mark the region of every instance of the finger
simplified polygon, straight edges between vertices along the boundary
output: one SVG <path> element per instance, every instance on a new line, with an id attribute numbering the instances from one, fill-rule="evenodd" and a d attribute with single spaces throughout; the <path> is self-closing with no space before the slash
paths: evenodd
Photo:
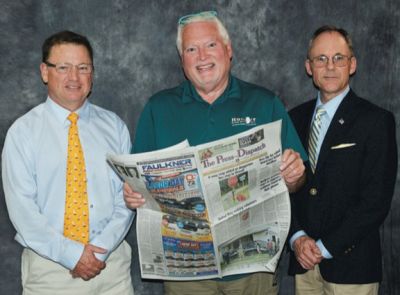
<path id="1" fill-rule="evenodd" d="M 311 261 L 308 257 L 302 257 L 302 259 L 301 260 L 306 269 L 312 269 L 316 263 L 316 260 L 315 263 L 312 259 Z"/>
<path id="2" fill-rule="evenodd" d="M 105 263 L 101 261 L 96 259 L 88 263 L 87 266 L 90 271 L 90 272 L 97 273 L 98 273 L 105 268 Z"/>
<path id="3" fill-rule="evenodd" d="M 99 275 L 102 269 L 100 268 L 90 268 L 86 273 L 86 274 L 88 278 L 92 278 L 98 275 L 98 273 Z"/>
<path id="4" fill-rule="evenodd" d="M 301 159 L 297 159 L 293 164 L 287 167 L 286 168 L 286 169 L 281 172 L 282 176 L 285 180 L 285 181 L 289 183 L 297 181 L 304 173 L 305 169 L 303 162 Z"/>
<path id="5" fill-rule="evenodd" d="M 283 176 L 284 179 L 287 184 L 289 184 L 297 182 L 302 175 L 303 175 L 302 171 L 301 173 L 296 171 L 296 172 L 291 173 L 288 175 Z"/>
<path id="6" fill-rule="evenodd" d="M 287 161 L 289 157 L 292 152 L 292 150 L 290 149 L 286 149 L 283 153 L 281 158 L 281 162 L 280 169 L 282 172 L 285 168 L 286 170 L 287 165 Z"/>
<path id="7" fill-rule="evenodd" d="M 300 264 L 303 268 L 308 270 L 313 268 L 314 266 L 315 265 L 310 262 L 304 259 L 300 256 L 298 257 L 297 258 L 297 259 Z"/>
<path id="8" fill-rule="evenodd" d="M 128 208 L 135 209 L 141 206 L 145 203 L 145 199 L 141 194 L 137 192 L 133 192 L 133 193 L 129 195 L 125 195 L 124 193 L 124 200 Z"/>
<path id="9" fill-rule="evenodd" d="M 318 258 L 313 254 L 310 243 L 308 242 L 303 244 L 303 248 L 302 246 L 300 250 L 299 248 L 298 254 L 297 254 L 302 262 L 307 265 L 310 266 L 311 266 L 317 263 L 318 262 Z"/>
<path id="10" fill-rule="evenodd" d="M 124 182 L 123 188 L 124 194 L 130 194 L 134 191 L 132 189 L 127 182 Z"/>
<path id="11" fill-rule="evenodd" d="M 124 186 L 123 192 L 124 198 L 133 198 L 138 199 L 142 198 L 142 195 L 138 192 L 135 191 L 130 188 L 128 184 L 125 183 Z"/>
<path id="12" fill-rule="evenodd" d="M 93 255 L 93 251 L 94 253 L 105 254 L 109 251 L 105 249 L 91 244 L 88 244 L 87 246 L 89 251 L 90 250 Z"/>
<path id="13" fill-rule="evenodd" d="M 285 162 L 286 162 L 288 157 L 294 152 L 292 149 L 285 149 L 282 155 L 282 161 Z"/>
<path id="14" fill-rule="evenodd" d="M 130 198 L 125 200 L 127 204 L 131 205 L 136 207 L 139 206 L 143 205 L 145 203 L 145 199 L 140 196 L 138 197 Z"/>
<path id="15" fill-rule="evenodd" d="M 292 150 L 286 150 L 283 156 L 282 157 L 282 162 L 280 168 L 281 171 L 283 171 L 289 167 L 290 166 L 292 166 L 292 169 L 299 165 L 299 163 L 296 164 L 296 161 L 300 159 L 300 154 Z"/>
<path id="16" fill-rule="evenodd" d="M 98 265 L 98 263 L 94 262 L 96 263 L 85 264 L 87 265 L 82 266 L 81 271 L 82 269 L 81 274 L 84 274 L 86 278 L 92 278 L 100 273 L 103 268 L 104 267 L 99 267 L 103 265 L 102 264 Z"/>
<path id="17" fill-rule="evenodd" d="M 317 248 L 319 247 L 315 245 L 312 249 L 312 251 L 314 255 L 314 256 L 318 257 L 322 257 L 322 254 L 319 248 Z"/>
<path id="18" fill-rule="evenodd" d="M 310 270 L 314 268 L 314 266 L 303 262 L 299 262 L 302 267 L 303 268 L 307 270 Z"/>
<path id="19" fill-rule="evenodd" d="M 307 252 L 305 255 L 306 259 L 308 263 L 313 265 L 319 262 L 317 261 L 319 260 L 315 255 L 314 257 L 313 253 Z"/>

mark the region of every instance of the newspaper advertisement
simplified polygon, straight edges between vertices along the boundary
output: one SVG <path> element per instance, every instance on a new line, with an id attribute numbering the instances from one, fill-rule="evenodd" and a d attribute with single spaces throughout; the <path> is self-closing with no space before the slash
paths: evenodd
<path id="1" fill-rule="evenodd" d="M 147 153 L 127 155 L 108 155 L 107 160 L 116 172 L 136 191 L 141 193 L 146 199 L 145 205 L 137 209 L 137 234 L 141 274 L 143 278 L 170 280 L 197 280 L 221 277 L 236 274 L 256 272 L 274 272 L 289 230 L 290 220 L 290 205 L 288 192 L 279 170 L 282 152 L 280 136 L 281 128 L 281 120 L 272 123 L 258 126 L 233 136 L 201 145 L 190 147 L 186 141 L 167 149 Z"/>

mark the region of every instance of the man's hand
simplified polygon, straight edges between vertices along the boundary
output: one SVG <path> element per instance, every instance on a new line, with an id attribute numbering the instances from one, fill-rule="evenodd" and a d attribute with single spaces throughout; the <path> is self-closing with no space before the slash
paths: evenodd
<path id="1" fill-rule="evenodd" d="M 316 244 L 315 240 L 307 236 L 302 236 L 293 241 L 293 246 L 295 254 L 297 260 L 303 268 L 308 270 L 313 269 L 315 265 L 320 263 L 323 257 L 317 245 Z"/>
<path id="2" fill-rule="evenodd" d="M 295 192 L 304 184 L 305 180 L 305 167 L 299 153 L 298 153 L 291 149 L 286 149 L 282 156 L 282 160 L 280 168 L 282 177 L 283 177 L 288 188 L 289 192 Z"/>
<path id="3" fill-rule="evenodd" d="M 95 253 L 106 254 L 107 250 L 90 244 L 86 244 L 80 259 L 73 270 L 70 272 L 73 278 L 79 277 L 86 281 L 91 279 L 98 275 L 106 266 L 105 262 L 97 259 L 94 254 Z"/>
<path id="4" fill-rule="evenodd" d="M 145 202 L 145 200 L 141 194 L 132 190 L 132 188 L 126 183 L 124 183 L 124 187 L 123 191 L 124 199 L 126 206 L 131 209 L 135 209 L 142 206 Z"/>

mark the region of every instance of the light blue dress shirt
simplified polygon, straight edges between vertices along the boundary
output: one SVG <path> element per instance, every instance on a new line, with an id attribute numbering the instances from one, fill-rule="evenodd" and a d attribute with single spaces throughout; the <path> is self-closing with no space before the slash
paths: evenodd
<path id="1" fill-rule="evenodd" d="M 69 122 L 67 118 L 70 113 L 48 97 L 46 102 L 39 105 L 17 120 L 10 128 L 7 134 L 2 155 L 2 176 L 6 202 L 10 218 L 17 232 L 16 239 L 20 244 L 33 250 L 42 256 L 59 263 L 69 269 L 73 269 L 79 260 L 84 249 L 84 245 L 63 236 L 64 213 L 66 186 L 66 169 Z M 81 144 L 83 149 L 87 176 L 87 185 L 89 204 L 89 216 L 90 244 L 109 250 L 106 254 L 96 255 L 100 260 L 105 260 L 124 238 L 134 217 L 133 212 L 125 206 L 122 193 L 122 183 L 106 162 L 106 153 L 129 153 L 131 145 L 128 129 L 121 119 L 113 113 L 87 102 L 77 112 L 79 116 L 78 125 Z"/>
<path id="2" fill-rule="evenodd" d="M 325 109 L 326 113 L 321 117 L 321 127 L 317 144 L 317 154 L 318 156 L 324 139 L 329 127 L 332 120 L 339 106 L 343 100 L 350 90 L 349 85 L 342 93 L 335 97 L 329 100 L 327 103 L 323 104 L 320 96 L 320 92 L 318 92 L 318 96 L 316 104 L 313 115 L 313 123 L 317 108 L 321 107 Z M 316 244 L 320 250 L 323 257 L 327 259 L 333 258 L 322 242 L 320 238 L 316 243 Z M 296 239 L 307 234 L 305 231 L 301 230 L 292 235 L 289 242 L 293 250 L 293 244 Z"/>

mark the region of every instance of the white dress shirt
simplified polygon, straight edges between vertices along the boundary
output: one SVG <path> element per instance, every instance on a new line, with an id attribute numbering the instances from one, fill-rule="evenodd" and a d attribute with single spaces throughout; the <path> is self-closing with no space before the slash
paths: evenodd
<path id="1" fill-rule="evenodd" d="M 42 256 L 59 263 L 69 269 L 73 269 L 83 253 L 84 245 L 63 236 L 64 212 L 66 188 L 66 169 L 69 122 L 67 118 L 70 113 L 48 97 L 46 102 L 39 105 L 17 120 L 10 128 L 7 134 L 2 155 L 2 176 L 6 202 L 10 218 L 17 232 L 16 239 L 20 244 L 33 250 Z M 96 255 L 100 259 L 105 260 L 124 238 L 134 217 L 132 211 L 125 206 L 122 193 L 122 183 L 106 162 L 106 153 L 129 153 L 131 145 L 128 129 L 121 119 L 113 113 L 87 102 L 77 111 L 79 115 L 78 125 L 81 144 L 83 149 L 86 169 L 89 207 L 89 216 L 90 244 L 109 250 L 106 254 Z"/>

